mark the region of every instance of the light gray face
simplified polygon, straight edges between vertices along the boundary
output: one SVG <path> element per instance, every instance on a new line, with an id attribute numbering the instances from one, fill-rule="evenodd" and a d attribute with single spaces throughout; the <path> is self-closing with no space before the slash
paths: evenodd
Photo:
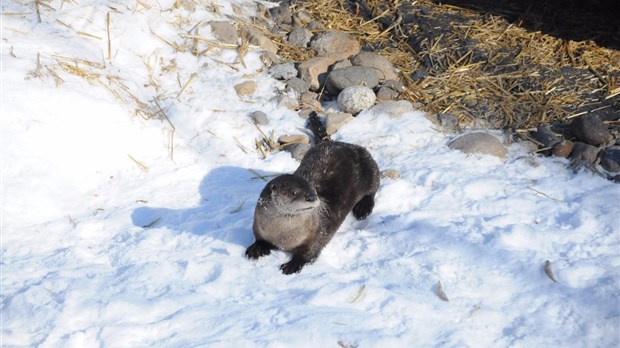
<path id="1" fill-rule="evenodd" d="M 287 174 L 278 177 L 269 182 L 261 194 L 261 196 L 268 195 L 280 214 L 293 215 L 307 213 L 320 206 L 320 201 L 313 187 L 304 179 L 296 176 Z"/>

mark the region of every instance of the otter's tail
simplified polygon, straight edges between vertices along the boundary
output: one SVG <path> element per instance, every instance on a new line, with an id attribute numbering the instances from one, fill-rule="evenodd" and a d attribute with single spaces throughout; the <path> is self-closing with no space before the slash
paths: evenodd
<path id="1" fill-rule="evenodd" d="M 324 126 L 318 116 L 316 112 L 312 111 L 309 116 L 307 124 L 309 129 L 311 130 L 315 137 L 315 143 L 319 143 L 325 141 L 329 141 L 331 140 L 327 134 L 326 130 Z"/>

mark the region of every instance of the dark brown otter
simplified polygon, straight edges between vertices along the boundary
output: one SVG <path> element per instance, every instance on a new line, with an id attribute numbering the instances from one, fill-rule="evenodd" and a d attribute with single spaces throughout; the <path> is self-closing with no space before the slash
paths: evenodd
<path id="1" fill-rule="evenodd" d="M 270 254 L 271 250 L 277 248 L 292 252 L 292 260 L 282 265 L 281 270 L 285 275 L 300 272 L 304 265 L 315 261 L 324 247 L 332 238 L 350 211 L 359 220 L 365 219 L 373 210 L 375 194 L 379 186 L 379 171 L 376 163 L 366 149 L 356 145 L 340 142 L 324 141 L 312 147 L 303 158 L 298 169 L 292 174 L 281 175 L 270 181 L 262 191 L 256 206 L 253 229 L 256 242 L 246 249 L 247 258 L 254 259 Z M 311 122 L 318 122 L 318 118 L 313 114 Z M 317 135 L 318 140 L 326 137 Z"/>

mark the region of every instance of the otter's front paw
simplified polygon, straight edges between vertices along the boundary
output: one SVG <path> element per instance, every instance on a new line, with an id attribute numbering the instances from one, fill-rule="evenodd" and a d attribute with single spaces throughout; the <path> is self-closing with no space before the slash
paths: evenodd
<path id="1" fill-rule="evenodd" d="M 353 214 L 358 220 L 362 220 L 369 216 L 373 209 L 375 204 L 374 199 L 374 194 L 372 195 L 366 195 L 354 206 L 353 210 Z"/>
<path id="2" fill-rule="evenodd" d="M 257 259 L 263 256 L 269 255 L 274 247 L 270 243 L 263 241 L 256 241 L 256 242 L 246 249 L 246 256 L 250 259 Z"/>
<path id="3" fill-rule="evenodd" d="M 307 262 L 302 259 L 293 257 L 294 258 L 290 261 L 286 263 L 281 265 L 280 269 L 282 270 L 283 274 L 289 275 L 295 273 L 299 273 Z"/>

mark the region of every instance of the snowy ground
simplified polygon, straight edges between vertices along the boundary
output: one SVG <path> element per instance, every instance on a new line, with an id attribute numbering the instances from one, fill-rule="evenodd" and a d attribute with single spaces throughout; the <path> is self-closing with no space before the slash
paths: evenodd
<path id="1" fill-rule="evenodd" d="M 349 218 L 315 264 L 292 276 L 282 276 L 278 267 L 290 257 L 282 251 L 253 263 L 244 257 L 244 249 L 252 243 L 251 224 L 255 202 L 265 182 L 258 176 L 293 171 L 298 164 L 286 153 L 275 153 L 262 160 L 253 143 L 261 135 L 248 119 L 249 112 L 263 109 L 271 120 L 263 132 L 298 133 L 305 121 L 269 100 L 282 85 L 263 73 L 258 52 L 252 48 L 240 63 L 235 49 L 213 48 L 198 57 L 185 48 L 187 32 L 213 40 L 204 22 L 232 16 L 234 3 L 241 21 L 256 11 L 253 0 L 196 1 L 193 13 L 169 0 L 113 1 L 40 1 L 40 24 L 32 0 L 2 2 L 2 346 L 83 347 L 232 347 L 442 346 L 453 347 L 618 347 L 620 340 L 620 186 L 588 173 L 572 173 L 564 159 L 536 157 L 514 143 L 505 162 L 489 156 L 469 156 L 446 148 L 451 136 L 437 131 L 419 112 L 396 119 L 365 113 L 343 127 L 334 138 L 367 146 L 381 167 L 400 170 L 400 180 L 383 179 L 374 213 L 362 223 Z M 232 86 L 249 78 L 258 82 L 259 89 L 251 98 L 239 99 Z M 135 116 L 138 108 L 145 116 L 159 113 L 155 98 L 171 122 Z M 551 261 L 558 283 L 551 282 L 542 269 L 546 259 Z M 450 301 L 444 303 L 435 293 L 439 279 Z M 110 13 L 110 54 L 108 58 L 107 19 Z"/>

